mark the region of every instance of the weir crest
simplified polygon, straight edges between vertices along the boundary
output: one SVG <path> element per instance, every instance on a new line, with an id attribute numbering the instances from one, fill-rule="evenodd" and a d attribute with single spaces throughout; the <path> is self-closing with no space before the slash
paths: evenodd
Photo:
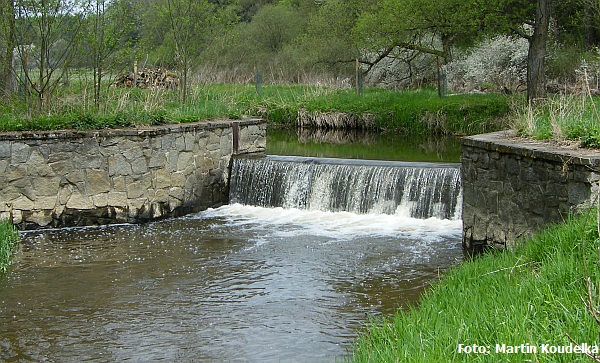
<path id="1" fill-rule="evenodd" d="M 268 156 L 260 158 L 248 158 L 238 157 L 233 159 L 230 180 L 230 202 L 263 207 L 277 207 L 336 212 L 349 212 L 359 214 L 389 214 L 422 219 L 432 218 L 460 220 L 462 211 L 462 197 L 459 164 L 416 163 L 300 157 Z"/>

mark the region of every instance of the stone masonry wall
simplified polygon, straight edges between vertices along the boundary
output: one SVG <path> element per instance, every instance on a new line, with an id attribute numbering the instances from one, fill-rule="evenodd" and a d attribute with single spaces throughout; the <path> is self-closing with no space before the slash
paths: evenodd
<path id="1" fill-rule="evenodd" d="M 228 180 L 230 160 L 234 150 L 234 140 L 237 153 L 264 152 L 266 141 L 266 125 L 259 120 L 202 122 L 191 124 L 173 125 L 144 129 L 123 129 L 96 131 L 69 131 L 0 133 L 0 219 L 8 219 L 24 228 L 57 227 L 143 221 L 181 215 L 228 202 Z"/>
<path id="2" fill-rule="evenodd" d="M 462 156 L 461 173 L 463 189 L 463 247 L 470 251 L 477 251 L 483 247 L 493 245 L 501 248 L 513 244 L 521 237 L 528 236 L 534 231 L 545 225 L 562 221 L 576 208 L 593 200 L 597 192 L 600 167 L 600 151 L 557 146 L 516 137 L 513 132 L 499 132 L 464 138 L 462 142 Z"/>

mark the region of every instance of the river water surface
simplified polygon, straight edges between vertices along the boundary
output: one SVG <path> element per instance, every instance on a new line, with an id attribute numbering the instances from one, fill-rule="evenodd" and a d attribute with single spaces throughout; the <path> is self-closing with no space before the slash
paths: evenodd
<path id="1" fill-rule="evenodd" d="M 15 264 L 7 274 L 0 276 L 0 361 L 13 362 L 331 362 L 342 360 L 350 351 L 358 332 L 372 316 L 391 315 L 397 309 L 414 304 L 425 288 L 461 259 L 461 220 L 417 219 L 395 215 L 270 208 L 233 204 L 181 218 L 140 225 L 127 225 L 28 232 L 23 234 Z"/>

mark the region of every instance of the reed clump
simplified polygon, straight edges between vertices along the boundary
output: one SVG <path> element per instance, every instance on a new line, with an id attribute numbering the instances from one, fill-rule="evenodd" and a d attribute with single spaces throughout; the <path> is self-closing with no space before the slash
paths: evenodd
<path id="1" fill-rule="evenodd" d="M 5 220 L 0 220 L 0 272 L 5 273 L 12 262 L 13 252 L 15 247 L 18 242 L 19 236 L 17 229 L 9 222 Z"/>
<path id="2" fill-rule="evenodd" d="M 597 265 L 599 243 L 595 213 L 570 218 L 565 223 L 548 228 L 512 250 L 484 255 L 465 262 L 448 273 L 424 294 L 418 306 L 398 313 L 390 318 L 372 321 L 359 337 L 350 360 L 356 362 L 562 362 L 587 361 L 586 353 L 556 353 L 556 351 L 600 346 L 598 313 L 600 284 L 600 270 Z"/>

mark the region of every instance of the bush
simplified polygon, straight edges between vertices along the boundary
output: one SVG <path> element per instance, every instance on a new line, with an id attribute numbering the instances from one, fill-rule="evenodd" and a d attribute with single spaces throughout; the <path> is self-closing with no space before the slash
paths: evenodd
<path id="1" fill-rule="evenodd" d="M 526 78 L 528 43 L 526 39 L 501 36 L 484 41 L 463 56 L 458 56 L 456 60 L 446 65 L 445 70 L 449 89 L 457 92 L 479 90 L 490 88 L 494 90 L 506 90 L 515 91 L 521 86 L 526 84 Z"/>

